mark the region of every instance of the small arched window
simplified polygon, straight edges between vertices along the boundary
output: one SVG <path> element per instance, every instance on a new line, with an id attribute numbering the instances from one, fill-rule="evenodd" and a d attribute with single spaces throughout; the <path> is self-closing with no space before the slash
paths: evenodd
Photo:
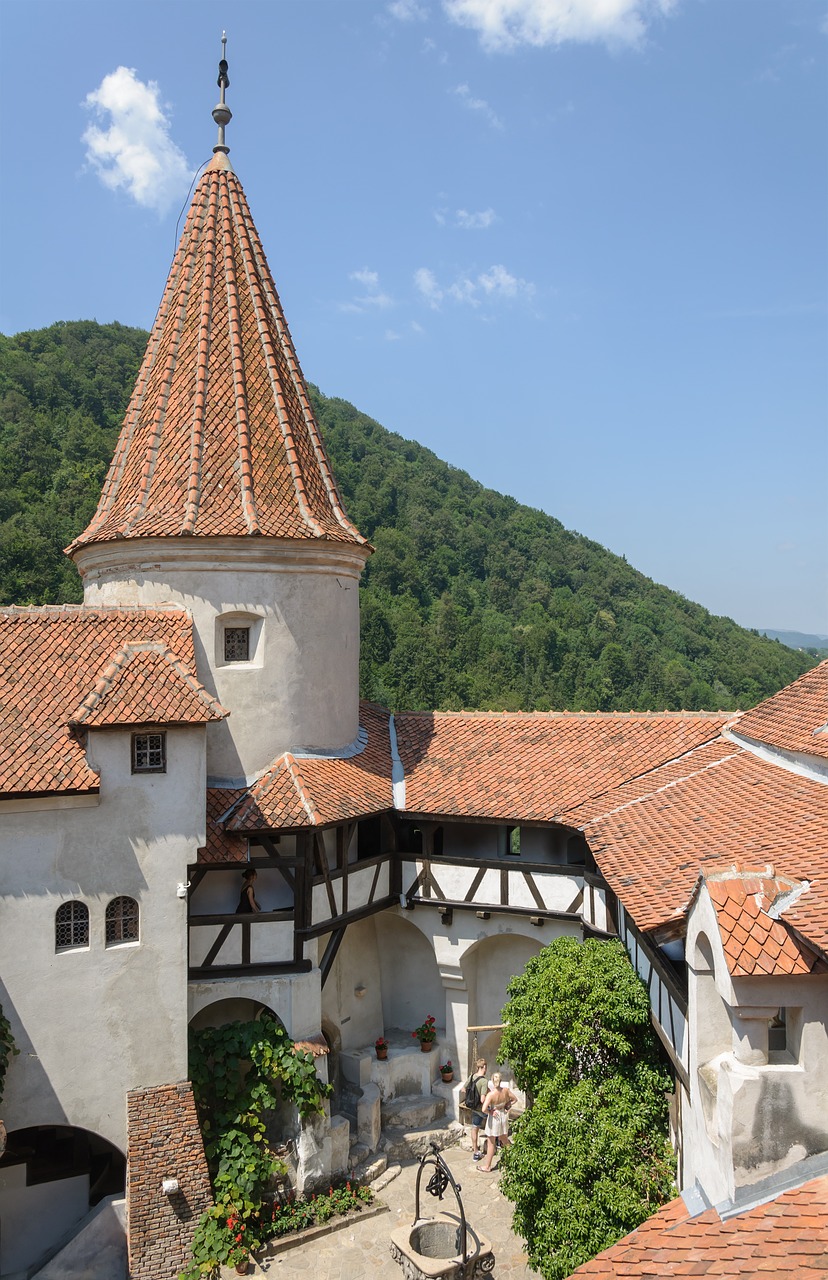
<path id="1" fill-rule="evenodd" d="M 120 896 L 110 901 L 107 906 L 105 916 L 105 940 L 107 947 L 123 943 L 139 941 L 139 908 L 137 903 L 132 897 Z"/>
<path id="2" fill-rule="evenodd" d="M 71 901 L 62 904 L 57 910 L 55 918 L 55 951 L 63 951 L 76 948 L 84 948 L 89 946 L 89 913 L 86 905 L 78 901 Z"/>

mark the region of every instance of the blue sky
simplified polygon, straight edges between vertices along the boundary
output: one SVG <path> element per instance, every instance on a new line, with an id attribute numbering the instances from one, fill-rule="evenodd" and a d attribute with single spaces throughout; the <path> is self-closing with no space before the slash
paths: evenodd
<path id="1" fill-rule="evenodd" d="M 227 27 L 231 158 L 247 193 L 308 379 L 489 484 L 543 510 L 622 555 L 643 572 L 739 623 L 828 633 L 828 454 L 826 6 L 813 0 L 187 0 L 150 2 L 3 0 L 4 94 L 0 329 L 7 334 L 77 317 L 150 326 L 174 249 L 177 218 L 196 168 L 210 158 L 221 30 Z"/>

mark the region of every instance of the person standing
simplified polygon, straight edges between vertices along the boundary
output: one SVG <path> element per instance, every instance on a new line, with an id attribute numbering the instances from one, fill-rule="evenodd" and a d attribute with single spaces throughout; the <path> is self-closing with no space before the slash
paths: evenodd
<path id="1" fill-rule="evenodd" d="M 474 1068 L 465 1085 L 464 1100 L 465 1106 L 472 1112 L 471 1125 L 471 1138 L 473 1154 L 472 1158 L 476 1162 L 483 1158 L 483 1154 L 479 1149 L 479 1139 L 481 1130 L 485 1123 L 485 1116 L 483 1112 L 482 1099 L 488 1091 L 486 1078 L 487 1064 L 485 1059 L 477 1058 Z"/>
<path id="2" fill-rule="evenodd" d="M 243 882 L 239 902 L 236 909 L 236 914 L 261 912 L 261 908 L 256 899 L 254 887 L 257 874 L 255 868 L 248 868 L 243 874 Z"/>
<path id="3" fill-rule="evenodd" d="M 478 1170 L 487 1173 L 492 1171 L 492 1165 L 498 1140 L 503 1147 L 510 1145 L 510 1139 L 508 1135 L 508 1110 L 517 1100 L 516 1095 L 507 1087 L 502 1086 L 500 1073 L 495 1072 L 492 1077 L 490 1090 L 483 1099 L 482 1107 L 486 1118 L 485 1134 L 487 1143 L 486 1160 L 478 1165 Z"/>

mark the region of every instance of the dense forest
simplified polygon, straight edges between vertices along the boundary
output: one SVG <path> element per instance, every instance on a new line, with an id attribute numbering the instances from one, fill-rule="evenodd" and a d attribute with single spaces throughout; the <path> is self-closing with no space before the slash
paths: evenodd
<path id="1" fill-rule="evenodd" d="M 710 613 L 642 575 L 622 559 L 543 513 L 484 487 L 417 444 L 393 434 L 343 400 L 328 398 L 312 388 L 313 401 L 348 512 L 376 548 L 363 578 L 361 683 L 364 695 L 396 708 L 728 709 L 751 706 L 813 665 L 813 659 Z M 95 507 L 147 337 L 143 330 L 82 320 L 0 339 L 0 603 L 78 602 L 82 597 L 79 576 L 61 551 L 87 523 Z"/>

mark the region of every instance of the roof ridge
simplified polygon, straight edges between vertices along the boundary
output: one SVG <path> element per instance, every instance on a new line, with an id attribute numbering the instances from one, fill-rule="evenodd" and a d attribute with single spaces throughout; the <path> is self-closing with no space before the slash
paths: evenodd
<path id="1" fill-rule="evenodd" d="M 594 824 L 663 793 L 735 758 L 742 753 L 741 749 L 708 762 L 704 765 L 639 796 L 634 797 L 618 806 L 592 818 L 583 824 L 582 831 Z M 665 761 L 651 769 L 626 781 L 622 786 L 639 778 L 643 778 L 683 759 L 688 758 L 696 752 L 710 746 L 716 739 L 711 739 L 692 748 L 688 752 Z"/>
<path id="2" fill-rule="evenodd" d="M 69 725 L 83 725 L 89 720 L 94 710 L 102 704 L 112 689 L 119 675 L 123 673 L 136 655 L 143 652 L 156 653 L 173 668 L 176 674 L 202 703 L 217 718 L 224 718 L 231 713 L 213 698 L 180 658 L 162 641 L 127 641 L 120 647 L 99 674 L 92 689 L 82 699 L 77 709 L 68 719 Z"/>
<path id="3" fill-rule="evenodd" d="M 294 783 L 299 798 L 313 826 L 318 823 L 315 805 L 306 785 L 303 775 L 291 753 L 285 752 L 284 757 L 287 770 Z"/>

